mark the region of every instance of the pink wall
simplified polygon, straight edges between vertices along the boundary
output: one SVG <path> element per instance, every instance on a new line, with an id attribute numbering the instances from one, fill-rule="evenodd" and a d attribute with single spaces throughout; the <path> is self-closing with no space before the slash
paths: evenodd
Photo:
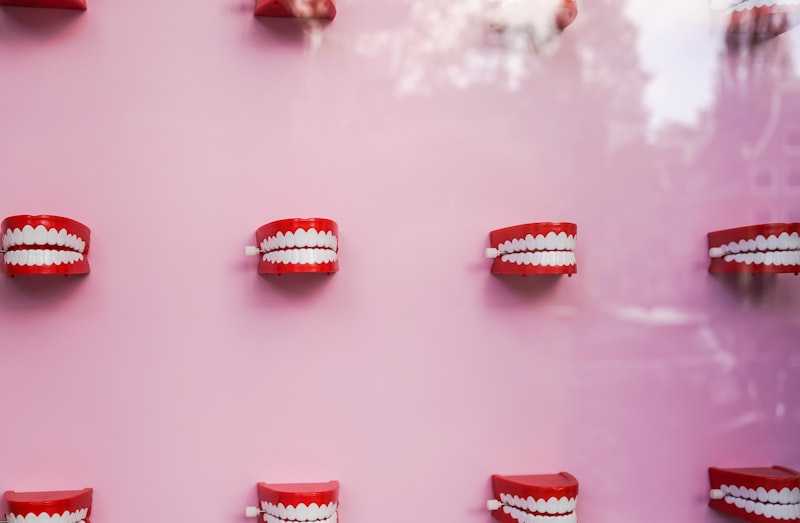
<path id="1" fill-rule="evenodd" d="M 0 489 L 31 490 L 95 487 L 94 521 L 120 523 L 143 520 L 243 522 L 243 506 L 255 503 L 255 482 L 341 481 L 341 520 L 347 523 L 422 521 L 488 522 L 489 475 L 570 471 L 581 481 L 580 521 L 599 523 L 723 522 L 705 506 L 707 466 L 800 465 L 800 277 L 716 278 L 706 273 L 708 230 L 800 218 L 800 122 L 799 40 L 791 32 L 746 55 L 729 56 L 706 3 L 689 0 L 654 5 L 650 0 L 582 2 L 578 18 L 549 55 L 524 54 L 485 40 L 470 3 L 440 0 L 339 0 L 337 20 L 321 28 L 253 18 L 251 0 L 91 0 L 86 13 L 10 8 L 0 9 L 0 214 L 54 213 L 78 219 L 92 227 L 91 274 L 84 278 L 0 278 L 0 315 L 4 426 L 0 434 Z M 340 227 L 340 273 L 330 277 L 261 277 L 243 252 L 258 226 L 274 219 L 315 215 L 336 219 Z M 578 223 L 578 274 L 571 278 L 494 277 L 483 254 L 491 228 L 559 219 Z"/>

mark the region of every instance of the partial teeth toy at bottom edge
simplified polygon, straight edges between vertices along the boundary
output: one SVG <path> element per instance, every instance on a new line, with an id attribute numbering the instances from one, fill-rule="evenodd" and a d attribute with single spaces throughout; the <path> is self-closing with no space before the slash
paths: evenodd
<path id="1" fill-rule="evenodd" d="M 85 508 L 74 512 L 65 511 L 61 514 L 50 515 L 49 513 L 41 513 L 37 515 L 29 512 L 26 516 L 9 514 L 8 519 L 8 523 L 81 523 L 87 516 L 89 509 Z"/>
<path id="2" fill-rule="evenodd" d="M 335 513 L 329 517 L 325 519 L 307 520 L 292 520 L 282 519 L 276 516 L 269 514 L 264 514 L 263 519 L 265 521 L 268 523 L 295 523 L 298 521 L 307 521 L 313 523 L 337 523 L 338 515 Z"/>
<path id="3" fill-rule="evenodd" d="M 549 266 L 567 266 L 576 264 L 575 254 L 570 251 L 536 251 L 534 252 L 529 252 L 506 254 L 502 255 L 501 259 L 503 262 L 514 263 L 518 265 Z"/>
<path id="4" fill-rule="evenodd" d="M 730 496 L 725 496 L 724 500 L 728 504 L 733 504 L 738 508 L 745 510 L 748 513 L 754 513 L 757 515 L 762 515 L 767 518 L 773 518 L 779 520 L 796 520 L 800 519 L 800 504 L 780 504 L 764 503 L 758 502 L 748 499 Z"/>
<path id="5" fill-rule="evenodd" d="M 503 507 L 503 512 L 507 514 L 520 523 L 577 523 L 577 516 L 575 512 L 561 515 L 544 515 L 534 514 L 507 505 Z"/>
<path id="6" fill-rule="evenodd" d="M 327 249 L 307 249 L 291 249 L 271 251 L 264 254 L 262 259 L 271 263 L 296 264 L 320 264 L 333 262 L 337 260 L 337 252 Z"/>
<path id="7" fill-rule="evenodd" d="M 85 258 L 82 254 L 72 251 L 41 249 L 22 249 L 20 250 L 9 251 L 4 254 L 4 262 L 9 265 L 30 266 L 45 266 L 67 264 L 72 264 Z"/>
<path id="8" fill-rule="evenodd" d="M 736 11 L 742 11 L 759 7 L 770 7 L 793 6 L 800 6 L 800 0 L 727 0 L 728 6 L 727 8 L 729 12 Z"/>

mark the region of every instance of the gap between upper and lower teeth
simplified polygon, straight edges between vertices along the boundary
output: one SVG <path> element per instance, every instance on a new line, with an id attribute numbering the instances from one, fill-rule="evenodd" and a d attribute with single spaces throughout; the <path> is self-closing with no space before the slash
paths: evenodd
<path id="1" fill-rule="evenodd" d="M 524 498 L 507 494 L 501 493 L 500 500 L 504 505 L 514 507 L 533 512 L 544 514 L 562 514 L 574 511 L 577 503 L 577 498 L 568 498 L 564 496 L 560 498 L 551 497 L 546 500 L 543 498 L 535 499 L 531 496 Z"/>
<path id="2" fill-rule="evenodd" d="M 17 228 L 13 229 L 7 229 L 2 238 L 3 251 L 11 247 L 25 245 L 31 246 L 34 245 L 41 246 L 46 245 L 66 247 L 82 253 L 85 251 L 86 243 L 83 239 L 76 235 L 69 233 L 66 229 L 62 228 L 58 230 L 54 228 L 47 229 L 44 225 L 39 225 L 35 227 L 26 224 L 22 229 Z"/>

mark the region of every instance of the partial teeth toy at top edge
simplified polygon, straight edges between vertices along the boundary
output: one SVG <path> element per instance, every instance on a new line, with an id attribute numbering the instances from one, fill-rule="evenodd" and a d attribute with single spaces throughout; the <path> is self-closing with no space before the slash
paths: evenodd
<path id="1" fill-rule="evenodd" d="M 84 508 L 73 512 L 65 511 L 60 514 L 50 514 L 45 512 L 35 515 L 32 513 L 16 515 L 12 513 L 8 515 L 8 523 L 79 523 L 85 520 L 88 514 L 88 509 Z"/>

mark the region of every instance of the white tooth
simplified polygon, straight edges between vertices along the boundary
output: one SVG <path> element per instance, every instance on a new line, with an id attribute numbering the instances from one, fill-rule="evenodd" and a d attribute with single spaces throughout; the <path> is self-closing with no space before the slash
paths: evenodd
<path id="1" fill-rule="evenodd" d="M 567 257 L 568 253 L 564 251 L 558 251 L 558 261 L 560 266 L 564 266 L 568 265 Z"/>
<path id="2" fill-rule="evenodd" d="M 767 239 L 762 235 L 758 235 L 756 239 L 757 248 L 760 250 L 766 250 L 768 245 Z"/>
<path id="3" fill-rule="evenodd" d="M 783 265 L 791 265 L 793 261 L 793 253 L 787 251 L 783 251 L 782 253 L 781 251 L 781 260 Z"/>
<path id="4" fill-rule="evenodd" d="M 540 513 L 546 513 L 547 511 L 547 506 L 548 506 L 547 502 L 548 501 L 543 498 L 537 500 L 537 506 L 536 511 Z"/>
<path id="5" fill-rule="evenodd" d="M 268 249 L 268 240 L 266 239 L 259 244 L 259 249 L 263 251 L 267 251 Z"/>
<path id="6" fill-rule="evenodd" d="M 332 248 L 335 252 L 337 250 L 338 246 L 338 238 L 334 235 L 332 235 L 332 245 L 331 250 Z"/>
<path id="7" fill-rule="evenodd" d="M 748 241 L 743 239 L 739 241 L 739 247 L 740 251 L 744 252 L 747 251 L 748 247 Z"/>
<path id="8" fill-rule="evenodd" d="M 517 252 L 523 249 L 520 248 L 520 243 L 519 239 L 513 239 L 512 243 L 511 241 L 511 246 L 512 252 Z"/>
<path id="9" fill-rule="evenodd" d="M 505 241 L 502 245 L 501 251 L 507 253 L 511 253 L 512 251 L 512 245 L 510 241 Z"/>
<path id="10" fill-rule="evenodd" d="M 506 255 L 501 256 L 501 261 L 504 262 L 510 262 L 511 260 L 511 256 L 513 255 L 508 254 L 504 254 Z"/>
<path id="11" fill-rule="evenodd" d="M 568 264 L 571 265 L 575 265 L 576 263 L 576 258 L 574 253 L 572 252 L 569 253 Z"/>
<path id="12" fill-rule="evenodd" d="M 3 234 L 3 250 L 6 250 L 10 245 L 10 241 L 9 237 L 7 233 L 8 232 L 7 230 L 5 234 Z"/>
<path id="13" fill-rule="evenodd" d="M 79 244 L 78 251 L 82 253 L 86 250 L 85 249 L 86 244 L 84 240 L 80 239 L 78 239 Z"/>
<path id="14" fill-rule="evenodd" d="M 754 513 L 757 515 L 763 515 L 765 508 L 765 504 L 760 502 L 755 504 L 754 509 Z"/>
<path id="15" fill-rule="evenodd" d="M 18 255 L 19 251 L 12 251 L 8 253 L 6 253 L 7 259 L 7 263 L 11 264 L 12 265 L 17 265 L 18 263 Z"/>
<path id="16" fill-rule="evenodd" d="M 542 253 L 539 251 L 533 252 L 532 263 L 533 266 L 537 266 L 541 264 Z"/>
<path id="17" fill-rule="evenodd" d="M 11 252 L 8 252 L 4 253 L 4 263 L 6 264 L 10 264 L 10 262 L 12 254 Z"/>
<path id="18" fill-rule="evenodd" d="M 287 505 L 286 508 L 286 519 L 291 520 L 295 520 L 296 518 L 296 510 L 294 506 L 292 505 Z"/>
<path id="19" fill-rule="evenodd" d="M 755 251 L 757 246 L 756 243 L 757 242 L 753 239 L 749 239 L 748 241 L 747 239 L 747 247 L 748 251 Z"/>
<path id="20" fill-rule="evenodd" d="M 567 512 L 568 510 L 568 506 L 569 500 L 565 497 L 561 497 L 558 501 L 558 507 L 557 513 L 562 514 Z"/>
<path id="21" fill-rule="evenodd" d="M 318 264 L 319 264 L 323 263 L 323 259 L 324 253 L 323 249 L 314 249 L 313 252 L 314 258 L 314 262 Z"/>
<path id="22" fill-rule="evenodd" d="M 557 236 L 556 248 L 560 250 L 565 250 L 567 247 L 567 237 L 566 233 L 562 231 Z"/>
<path id="23" fill-rule="evenodd" d="M 734 258 L 736 262 L 740 263 L 744 262 L 745 256 L 745 254 L 743 253 L 739 253 L 735 255 Z"/>
<path id="24" fill-rule="evenodd" d="M 308 507 L 303 503 L 299 503 L 296 508 L 296 512 L 295 516 L 297 520 L 301 521 L 305 521 L 309 520 L 308 515 Z"/>
<path id="25" fill-rule="evenodd" d="M 23 243 L 23 237 L 22 232 L 19 228 L 15 228 L 13 232 L 14 244 L 17 245 L 22 245 Z"/>
<path id="26" fill-rule="evenodd" d="M 778 245 L 778 240 L 776 236 L 774 235 L 770 235 L 767 239 L 767 247 L 769 250 L 773 250 L 777 249 Z"/>
<path id="27" fill-rule="evenodd" d="M 22 242 L 26 245 L 33 245 L 35 242 L 35 233 L 34 228 L 30 225 L 25 225 L 22 230 Z"/>
<path id="28" fill-rule="evenodd" d="M 77 237 L 76 236 L 72 234 L 68 234 L 67 237 L 66 246 L 75 249 Z"/>
<path id="29" fill-rule="evenodd" d="M 284 235 L 285 240 L 287 248 L 291 248 L 296 246 L 295 238 L 294 237 L 294 233 L 291 231 L 287 231 Z M 288 506 L 287 509 L 288 511 Z"/>
<path id="30" fill-rule="evenodd" d="M 774 508 L 772 504 L 765 504 L 764 507 L 764 516 L 768 518 L 774 517 L 775 513 Z"/>
<path id="31" fill-rule="evenodd" d="M 740 250 L 738 242 L 732 242 L 734 241 L 730 242 L 729 241 L 728 248 L 729 252 L 736 254 L 740 252 Z"/>
<path id="32" fill-rule="evenodd" d="M 568 511 L 570 512 L 574 511 L 576 507 L 577 500 L 576 498 L 572 498 L 569 500 Z"/>
<path id="33" fill-rule="evenodd" d="M 765 257 L 765 253 L 759 251 L 755 253 L 754 259 L 754 263 L 758 264 L 762 264 L 764 261 Z"/>
<path id="34" fill-rule="evenodd" d="M 767 265 L 772 265 L 773 263 L 773 253 L 771 252 L 766 252 L 765 255 L 764 260 L 764 264 Z"/>
<path id="35" fill-rule="evenodd" d="M 48 250 L 43 250 L 43 261 L 44 265 L 51 265 L 54 263 L 53 254 L 54 251 Z"/>
<path id="36" fill-rule="evenodd" d="M 755 505 L 755 501 L 749 500 L 745 503 L 745 507 L 744 507 L 747 513 L 752 513 Z"/>
<path id="37" fill-rule="evenodd" d="M 558 504 L 558 500 L 554 497 L 552 497 L 547 500 L 547 513 L 550 514 L 554 514 L 557 512 Z"/>
<path id="38" fill-rule="evenodd" d="M 724 258 L 725 261 L 728 262 L 732 262 L 734 258 L 734 255 L 726 255 Z"/>
<path id="39" fill-rule="evenodd" d="M 748 491 L 748 498 L 752 500 L 757 500 L 757 495 L 755 489 L 751 488 L 749 488 Z"/>
<path id="40" fill-rule="evenodd" d="M 284 235 L 282 232 L 278 232 L 276 236 L 279 248 L 282 249 L 286 247 L 286 240 Z"/>
<path id="41" fill-rule="evenodd" d="M 521 501 L 519 497 L 520 496 L 514 495 L 512 499 L 512 505 L 516 507 L 520 507 L 521 505 Z"/>
<path id="42" fill-rule="evenodd" d="M 308 245 L 307 240 L 307 236 L 306 231 L 302 228 L 300 228 L 295 231 L 294 235 L 294 239 L 296 247 L 303 248 Z"/>
<path id="43" fill-rule="evenodd" d="M 734 502 L 737 508 L 744 508 L 744 506 L 746 502 L 744 498 L 742 498 L 738 497 L 734 499 Z"/>
<path id="44" fill-rule="evenodd" d="M 53 514 L 50 519 L 50 522 L 53 523 L 62 523 L 62 518 L 60 514 Z M 63 522 L 66 523 L 66 522 L 67 521 Z"/>
<path id="45" fill-rule="evenodd" d="M 25 262 L 26 265 L 32 266 L 36 265 L 36 251 L 31 249 L 27 251 L 27 258 Z"/>
<path id="46" fill-rule="evenodd" d="M 546 245 L 546 241 L 545 237 L 541 234 L 540 234 L 536 236 L 536 249 L 540 250 L 544 250 Z"/>
<path id="47" fill-rule="evenodd" d="M 791 494 L 790 502 L 793 503 L 800 503 L 800 487 L 796 487 L 792 489 Z"/>
<path id="48" fill-rule="evenodd" d="M 785 250 L 789 248 L 789 242 L 790 244 L 789 235 L 787 232 L 783 232 L 779 235 L 778 240 L 778 249 L 783 250 Z"/>
<path id="49" fill-rule="evenodd" d="M 48 232 L 46 226 L 39 224 L 34 230 L 34 241 L 36 245 L 47 245 L 47 240 Z"/>
<path id="50" fill-rule="evenodd" d="M 735 497 L 739 497 L 739 488 L 736 486 L 731 486 L 729 490 L 731 496 Z"/>
<path id="51" fill-rule="evenodd" d="M 279 503 L 277 509 L 278 507 L 278 516 L 282 519 L 286 519 L 287 514 L 286 507 L 281 503 Z"/>
<path id="52" fill-rule="evenodd" d="M 291 251 L 287 250 L 280 251 L 281 253 L 281 262 L 285 264 L 286 264 L 290 263 L 292 256 Z"/>
<path id="53" fill-rule="evenodd" d="M 319 519 L 320 515 L 319 506 L 315 503 L 311 503 L 307 508 L 306 516 L 308 521 L 315 521 Z"/>
<path id="54" fill-rule="evenodd" d="M 517 265 L 521 265 L 523 263 L 524 259 L 524 254 L 522 253 L 516 253 L 512 255 L 514 261 Z"/>
<path id="55" fill-rule="evenodd" d="M 550 253 L 548 252 L 542 252 L 541 254 L 541 258 L 540 262 L 541 266 L 549 266 L 550 264 Z"/>
<path id="56" fill-rule="evenodd" d="M 771 503 L 777 503 L 778 501 L 778 491 L 774 489 L 770 489 L 768 492 L 768 501 Z"/>
<path id="57" fill-rule="evenodd" d="M 268 503 L 269 502 L 263 501 L 262 500 L 260 504 L 262 512 L 263 511 L 267 511 Z"/>
<path id="58" fill-rule="evenodd" d="M 526 510 L 533 512 L 535 512 L 537 507 L 536 500 L 532 496 L 528 496 L 526 500 Z"/>
<path id="59" fill-rule="evenodd" d="M 567 249 L 571 251 L 575 249 L 576 243 L 576 239 L 574 235 L 568 235 Z"/>
<path id="60" fill-rule="evenodd" d="M 732 497 L 734 496 L 726 495 L 724 499 L 724 501 L 728 504 L 733 504 L 733 503 L 736 498 Z"/>
<path id="61" fill-rule="evenodd" d="M 306 242 L 308 247 L 315 247 L 319 246 L 318 243 L 318 233 L 315 228 L 309 228 L 306 232 Z"/>
<path id="62" fill-rule="evenodd" d="M 47 244 L 50 245 L 56 245 L 58 240 L 58 231 L 54 228 L 50 228 L 47 232 Z"/>
<path id="63" fill-rule="evenodd" d="M 795 250 L 799 248 L 800 248 L 800 235 L 796 232 L 794 232 L 790 235 L 789 240 L 789 249 Z"/>
<path id="64" fill-rule="evenodd" d="M 531 234 L 527 234 L 525 238 L 525 242 L 526 246 L 527 249 L 533 251 L 536 247 L 536 243 L 535 239 Z"/>
<path id="65" fill-rule="evenodd" d="M 527 265 L 531 265 L 533 258 L 533 253 L 531 252 L 525 252 L 523 256 L 523 263 Z"/>
<path id="66" fill-rule="evenodd" d="M 58 235 L 56 244 L 59 246 L 64 246 L 66 242 L 67 233 L 66 229 L 63 228 L 58 231 Z"/>
<path id="67" fill-rule="evenodd" d="M 547 234 L 546 239 L 546 249 L 548 250 L 552 250 L 556 249 L 557 241 L 557 236 L 554 231 L 552 231 Z"/>

